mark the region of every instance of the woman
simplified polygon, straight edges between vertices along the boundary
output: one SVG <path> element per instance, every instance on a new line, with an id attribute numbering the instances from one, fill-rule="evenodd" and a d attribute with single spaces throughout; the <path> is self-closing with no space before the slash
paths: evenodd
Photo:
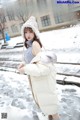
<path id="1" fill-rule="evenodd" d="M 57 59 L 55 53 L 54 55 L 53 51 L 41 51 L 41 48 L 42 46 L 40 42 L 41 41 L 37 42 L 35 41 L 32 43 L 36 42 L 36 43 L 38 46 L 38 48 L 36 47 L 38 52 L 37 52 L 33 49 L 32 49 L 35 45 L 33 44 L 31 48 L 32 52 L 34 57 L 28 56 L 29 57 L 26 65 L 22 67 L 19 67 L 18 69 L 20 73 L 24 73 L 28 75 L 29 76 L 29 80 L 33 96 L 36 103 L 40 108 L 41 110 L 44 114 L 45 115 L 44 118 L 47 116 L 46 120 L 57 120 L 59 119 L 58 112 L 58 102 L 56 90 L 56 71 L 54 63 L 55 63 Z M 28 47 L 29 45 L 30 44 L 31 46 L 32 41 L 28 44 L 27 42 L 27 45 L 25 40 L 25 46 Z M 24 33 L 26 39 L 27 38 L 29 42 L 30 39 L 31 41 L 30 37 L 27 37 L 26 32 L 25 34 Z M 38 34 L 36 34 L 37 38 L 39 38 Z M 32 34 L 33 38 L 32 36 L 33 39 L 35 35 L 33 34 Z M 35 30 L 34 32 L 36 33 Z M 27 33 L 28 35 L 28 32 Z M 34 54 L 35 53 L 37 54 Z"/>

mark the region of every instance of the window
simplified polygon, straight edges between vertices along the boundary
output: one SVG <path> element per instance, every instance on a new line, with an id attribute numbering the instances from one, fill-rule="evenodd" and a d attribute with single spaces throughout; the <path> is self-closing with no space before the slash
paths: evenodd
<path id="1" fill-rule="evenodd" d="M 17 26 L 13 25 L 11 27 L 13 33 L 18 32 L 18 30 Z"/>
<path id="2" fill-rule="evenodd" d="M 32 5 L 34 5 L 34 4 L 33 0 L 25 0 L 26 7 L 27 13 L 29 12 L 30 14 L 30 10 L 32 13 L 33 9 Z"/>
<path id="3" fill-rule="evenodd" d="M 61 16 L 57 15 L 56 18 L 56 23 L 62 23 L 63 21 Z"/>
<path id="4" fill-rule="evenodd" d="M 47 9 L 47 1 L 45 0 L 37 0 L 37 4 L 39 12 L 41 12 Z"/>
<path id="5" fill-rule="evenodd" d="M 51 25 L 51 23 L 49 15 L 41 17 L 41 22 L 43 27 Z"/>

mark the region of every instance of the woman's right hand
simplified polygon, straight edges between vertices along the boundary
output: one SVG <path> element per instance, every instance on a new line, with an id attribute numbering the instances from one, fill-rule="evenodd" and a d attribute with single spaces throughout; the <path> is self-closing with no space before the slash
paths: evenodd
<path id="1" fill-rule="evenodd" d="M 25 66 L 25 65 L 26 64 L 22 63 L 18 66 L 18 70 L 19 69 Z"/>

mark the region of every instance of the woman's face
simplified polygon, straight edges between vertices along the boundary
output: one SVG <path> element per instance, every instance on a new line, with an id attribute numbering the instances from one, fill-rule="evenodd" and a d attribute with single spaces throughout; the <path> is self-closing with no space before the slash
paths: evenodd
<path id="1" fill-rule="evenodd" d="M 27 40 L 32 40 L 34 37 L 34 33 L 31 28 L 27 28 L 29 29 L 25 29 L 24 35 Z"/>

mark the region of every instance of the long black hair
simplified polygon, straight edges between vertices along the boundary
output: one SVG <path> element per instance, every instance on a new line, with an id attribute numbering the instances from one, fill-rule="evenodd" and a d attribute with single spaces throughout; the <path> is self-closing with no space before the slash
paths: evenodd
<path id="1" fill-rule="evenodd" d="M 25 34 L 27 30 L 33 33 L 34 33 L 34 37 L 32 42 L 37 41 L 42 49 L 42 44 L 40 40 L 38 39 L 36 35 L 32 29 L 33 28 L 27 27 L 25 27 L 24 30 L 24 38 L 25 38 L 24 45 L 27 49 L 28 48 L 26 40 L 27 41 L 28 41 L 25 37 Z"/>

